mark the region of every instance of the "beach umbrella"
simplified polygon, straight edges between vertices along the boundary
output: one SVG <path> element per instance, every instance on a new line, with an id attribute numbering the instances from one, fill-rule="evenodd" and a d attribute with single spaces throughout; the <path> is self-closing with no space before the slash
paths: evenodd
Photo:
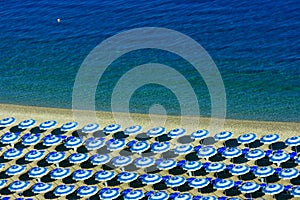
<path id="1" fill-rule="evenodd" d="M 6 132 L 8 133 L 4 133 L 1 138 L 1 142 L 4 144 L 9 144 L 13 147 L 15 142 L 19 139 L 19 133 Z"/>
<path id="2" fill-rule="evenodd" d="M 240 188 L 239 186 L 239 190 L 243 193 L 250 194 L 248 193 L 253 193 L 259 190 L 260 189 L 260 185 L 254 182 L 245 182 Z"/>
<path id="3" fill-rule="evenodd" d="M 124 170 L 124 168 L 122 168 L 130 164 L 133 160 L 130 156 L 118 156 L 112 159 L 112 161 L 113 165 L 117 167 L 121 167 L 122 169 L 123 172 Z"/>
<path id="4" fill-rule="evenodd" d="M 223 171 L 226 167 L 227 166 L 223 163 L 211 163 L 205 168 L 206 172 L 218 172 Z"/>
<path id="5" fill-rule="evenodd" d="M 104 138 L 88 138 L 90 139 L 86 140 L 85 146 L 87 149 L 88 150 L 95 150 L 99 149 L 105 145 Z"/>
<path id="6" fill-rule="evenodd" d="M 262 137 L 261 137 L 260 141 L 265 144 L 271 144 L 277 142 L 280 138 L 281 137 L 277 134 L 268 134 L 264 136 Z"/>
<path id="7" fill-rule="evenodd" d="M 35 145 L 39 142 L 41 138 L 40 139 L 40 134 L 27 134 L 23 136 L 22 139 L 22 144 L 26 146 L 31 146 Z"/>
<path id="8" fill-rule="evenodd" d="M 4 163 L 0 163 L 0 170 L 2 170 L 5 166 L 5 164 Z"/>
<path id="9" fill-rule="evenodd" d="M 138 125 L 133 125 L 135 126 L 131 126 L 125 129 L 124 132 L 125 135 L 131 135 L 140 133 L 142 131 L 142 127 Z"/>
<path id="10" fill-rule="evenodd" d="M 295 197 L 300 197 L 300 186 L 295 186 L 297 187 L 293 187 L 291 191 L 291 195 L 293 195 Z"/>
<path id="11" fill-rule="evenodd" d="M 104 182 L 105 186 L 107 186 L 107 181 L 108 181 L 114 178 L 115 177 L 115 173 L 112 171 L 108 171 L 100 170 L 102 171 L 98 171 L 95 175 L 95 180 L 102 182 Z"/>
<path id="12" fill-rule="evenodd" d="M 32 186 L 32 192 L 36 194 L 37 193 L 46 193 L 52 189 L 53 185 L 51 184 L 40 182 Z"/>
<path id="13" fill-rule="evenodd" d="M 94 195 L 98 192 L 98 188 L 95 186 L 80 186 L 77 191 L 77 195 L 81 197 L 89 197 Z"/>
<path id="14" fill-rule="evenodd" d="M 197 200 L 217 200 L 217 197 L 213 196 L 204 196 L 202 197 L 201 197 Z"/>
<path id="15" fill-rule="evenodd" d="M 48 134 L 50 135 L 46 135 L 43 139 L 43 145 L 48 146 L 53 146 L 58 144 L 62 141 L 62 137 L 60 135 L 56 135 Z"/>
<path id="16" fill-rule="evenodd" d="M 156 174 L 147 174 L 146 176 L 142 178 L 142 183 L 145 184 L 149 185 L 151 184 L 155 184 L 161 182 L 162 178 L 160 175 Z"/>
<path id="17" fill-rule="evenodd" d="M 45 151 L 39 150 L 41 151 L 34 150 L 30 150 L 25 156 L 25 160 L 28 161 L 33 161 L 42 159 L 44 156 Z"/>
<path id="18" fill-rule="evenodd" d="M 299 146 L 300 144 L 300 136 L 293 136 L 285 140 L 285 144 L 288 146 L 292 146 L 290 147 L 295 146 Z"/>
<path id="19" fill-rule="evenodd" d="M 275 163 L 279 166 L 280 164 L 289 160 L 290 159 L 290 155 L 284 152 L 277 152 L 273 154 L 269 159 L 271 162 Z"/>
<path id="20" fill-rule="evenodd" d="M 70 163 L 75 164 L 79 164 L 84 162 L 88 160 L 89 158 L 88 154 L 82 153 L 74 153 L 70 155 L 69 158 L 68 157 Z"/>
<path id="21" fill-rule="evenodd" d="M 174 153 L 180 155 L 184 155 L 189 153 L 193 151 L 193 146 L 189 144 L 184 144 L 182 145 L 176 146 L 175 150 L 174 148 Z"/>
<path id="22" fill-rule="evenodd" d="M 107 149 L 111 151 L 114 151 L 123 149 L 126 144 L 125 140 L 123 139 L 114 139 L 111 141 L 109 141 L 105 144 L 107 144 Z"/>
<path id="23" fill-rule="evenodd" d="M 300 163 L 300 157 L 299 155 L 296 159 L 295 157 L 295 163 L 299 165 Z"/>
<path id="24" fill-rule="evenodd" d="M 248 152 L 247 153 L 245 156 L 245 158 L 247 158 L 249 160 L 257 160 L 265 157 L 265 152 L 263 150 L 259 149 L 254 149 Z"/>
<path id="25" fill-rule="evenodd" d="M 111 157 L 107 154 L 99 155 L 101 154 L 96 154 L 92 156 L 91 155 L 90 160 L 93 165 L 102 165 L 108 163 L 111 159 Z"/>
<path id="26" fill-rule="evenodd" d="M 133 181 L 137 179 L 138 178 L 138 174 L 134 172 L 122 172 L 120 173 L 119 173 L 118 177 L 118 181 L 121 183 L 128 183 Z"/>
<path id="27" fill-rule="evenodd" d="M 151 147 L 151 151 L 155 153 L 162 153 L 167 152 L 170 148 L 170 143 L 168 142 L 159 142 L 161 143 L 156 142 L 152 144 Z"/>
<path id="28" fill-rule="evenodd" d="M 253 142 L 255 141 L 257 137 L 255 133 L 247 133 L 240 135 L 237 139 L 238 143 L 244 144 L 248 144 Z"/>
<path id="29" fill-rule="evenodd" d="M 136 167 L 141 168 L 146 168 L 151 166 L 155 164 L 155 162 L 154 158 L 148 157 L 141 157 L 136 159 L 135 159 L 134 163 Z"/>
<path id="30" fill-rule="evenodd" d="M 78 124 L 77 122 L 68 122 L 64 124 L 60 127 L 60 130 L 64 132 L 65 132 L 73 130 L 77 128 Z"/>
<path id="31" fill-rule="evenodd" d="M 47 155 L 46 160 L 49 163 L 53 163 L 57 165 L 58 168 L 59 164 L 58 163 L 65 159 L 65 152 L 51 152 Z"/>
<path id="32" fill-rule="evenodd" d="M 96 123 L 92 123 L 88 124 L 82 128 L 82 132 L 85 133 L 92 133 L 96 131 L 100 128 L 100 125 Z"/>
<path id="33" fill-rule="evenodd" d="M 123 200 L 137 200 L 142 199 L 145 195 L 142 190 L 131 190 L 131 191 L 125 194 L 123 198 L 125 199 Z"/>
<path id="34" fill-rule="evenodd" d="M 53 192 L 55 196 L 66 196 L 70 194 L 74 191 L 75 187 L 75 185 L 60 185 L 56 187 Z"/>
<path id="35" fill-rule="evenodd" d="M 268 185 L 262 189 L 262 192 L 266 194 L 267 195 L 275 195 L 282 192 L 284 190 L 284 186 L 283 186 L 280 184 L 270 184 Z"/>
<path id="36" fill-rule="evenodd" d="M 9 180 L 1 179 L 0 182 L 0 188 L 1 188 L 5 187 L 8 181 Z"/>
<path id="37" fill-rule="evenodd" d="M 121 127 L 121 125 L 117 124 L 113 124 L 106 126 L 103 130 L 104 132 L 108 134 L 112 134 L 117 132 L 120 131 Z"/>
<path id="38" fill-rule="evenodd" d="M 54 179 L 61 179 L 65 178 L 70 175 L 71 171 L 69 168 L 57 168 L 53 169 L 50 173 L 51 178 Z"/>
<path id="39" fill-rule="evenodd" d="M 188 171 L 189 172 L 189 176 L 192 176 L 192 172 L 195 171 L 199 170 L 202 166 L 202 163 L 198 161 L 189 161 L 185 162 L 182 166 L 183 169 Z"/>
<path id="40" fill-rule="evenodd" d="M 150 137 L 158 137 L 166 133 L 166 129 L 163 127 L 156 127 L 154 128 L 153 128 L 147 131 L 147 135 Z"/>
<path id="41" fill-rule="evenodd" d="M 209 186 L 210 181 L 208 179 L 204 178 L 196 178 L 194 179 L 190 182 L 188 184 L 189 186 L 195 188 L 199 189 L 207 186 L 208 184 Z"/>
<path id="42" fill-rule="evenodd" d="M 22 156 L 23 153 L 22 150 L 13 148 L 9 148 L 11 149 L 6 150 L 3 155 L 5 159 L 10 160 L 16 159 Z"/>
<path id="43" fill-rule="evenodd" d="M 169 194 L 167 192 L 163 191 L 159 191 L 153 194 L 154 195 L 149 196 L 148 200 L 168 200 L 169 198 Z"/>
<path id="44" fill-rule="evenodd" d="M 198 152 L 197 151 L 197 156 L 200 158 L 205 158 L 207 160 L 211 157 L 217 154 L 217 150 L 214 147 L 210 146 L 206 146 L 201 148 L 200 148 Z"/>
<path id="45" fill-rule="evenodd" d="M 284 179 L 290 179 L 297 178 L 299 174 L 299 171 L 297 169 L 293 168 L 288 168 L 286 169 L 285 169 L 279 172 L 279 178 Z"/>
<path id="46" fill-rule="evenodd" d="M 66 143 L 64 144 L 66 148 L 73 148 L 75 152 L 77 149 L 77 148 L 83 144 L 83 140 L 79 137 L 70 136 L 69 138 L 68 136 Z"/>
<path id="47" fill-rule="evenodd" d="M 93 171 L 91 170 L 86 170 L 78 169 L 80 170 L 75 170 L 72 175 L 73 180 L 78 181 L 80 181 L 88 179 L 91 177 L 92 177 L 93 173 Z"/>
<path id="48" fill-rule="evenodd" d="M 179 137 L 185 135 L 186 134 L 186 130 L 182 128 L 178 128 L 174 129 L 168 132 L 168 137 L 173 138 Z"/>
<path id="49" fill-rule="evenodd" d="M 165 182 L 168 187 L 172 187 L 172 188 L 181 186 L 182 185 L 186 182 L 186 179 L 182 176 L 174 176 L 166 180 L 166 182 Z"/>
<path id="50" fill-rule="evenodd" d="M 14 122 L 15 124 L 16 119 L 12 117 L 8 117 L 8 118 L 1 119 L 0 122 L 0 127 L 6 127 L 11 126 Z"/>
<path id="51" fill-rule="evenodd" d="M 160 170 L 169 170 L 177 166 L 177 162 L 175 160 L 171 159 L 167 159 L 165 160 L 164 160 L 160 162 L 157 164 L 157 168 Z"/>
<path id="52" fill-rule="evenodd" d="M 222 180 L 215 182 L 214 187 L 215 189 L 220 190 L 226 190 L 232 188 L 234 185 L 234 181 L 225 179 L 222 179 Z"/>
<path id="53" fill-rule="evenodd" d="M 150 147 L 150 145 L 145 141 L 140 141 L 135 143 L 131 146 L 130 151 L 131 149 L 131 152 L 142 154 L 141 153 L 149 149 Z"/>
<path id="54" fill-rule="evenodd" d="M 207 130 L 198 130 L 196 131 L 191 134 L 191 138 L 196 140 L 200 140 L 205 138 L 209 135 L 209 131 Z"/>
<path id="55" fill-rule="evenodd" d="M 242 150 L 239 149 L 235 147 L 230 147 L 232 148 L 229 148 L 222 152 L 222 156 L 226 158 L 234 158 L 240 156 L 242 154 Z"/>
<path id="56" fill-rule="evenodd" d="M 108 188 L 104 188 L 106 189 L 102 189 L 99 194 L 100 199 L 103 200 L 112 200 L 117 198 L 121 195 L 120 194 L 119 188 L 114 188 L 110 189 Z"/>
<path id="57" fill-rule="evenodd" d="M 21 192 L 25 190 L 29 187 L 30 183 L 31 182 L 25 181 L 15 181 L 11 183 L 8 188 L 11 192 Z"/>
<path id="58" fill-rule="evenodd" d="M 34 126 L 36 123 L 36 121 L 32 119 L 28 119 L 26 120 L 25 120 L 21 122 L 18 124 L 18 128 L 23 129 L 27 129 Z"/>
<path id="59" fill-rule="evenodd" d="M 44 130 L 48 130 L 54 128 L 57 124 L 57 122 L 53 120 L 49 120 L 44 122 L 39 125 L 39 129 Z"/>
<path id="60" fill-rule="evenodd" d="M 182 194 L 181 194 L 175 197 L 174 200 L 192 200 L 193 198 L 190 194 L 186 193 Z"/>
<path id="61" fill-rule="evenodd" d="M 232 132 L 224 131 L 226 132 L 221 132 L 215 135 L 214 137 L 216 141 L 225 141 L 230 139 L 233 135 L 233 133 Z"/>
<path id="62" fill-rule="evenodd" d="M 268 166 L 266 167 L 262 167 L 258 168 L 254 171 L 254 175 L 262 178 L 261 180 L 263 183 L 264 179 L 263 178 L 273 175 L 275 173 L 275 169 L 272 167 Z"/>
<path id="63" fill-rule="evenodd" d="M 10 176 L 18 175 L 19 174 L 23 173 L 26 169 L 26 165 L 13 165 L 11 166 L 7 169 L 5 173 Z"/>
<path id="64" fill-rule="evenodd" d="M 249 172 L 250 172 L 250 167 L 245 165 L 236 165 L 229 170 L 229 171 L 232 175 L 236 175 L 238 176 L 243 175 Z"/>
<path id="65" fill-rule="evenodd" d="M 32 178 L 38 178 L 38 182 L 40 182 L 40 178 L 48 173 L 48 168 L 44 167 L 35 167 L 31 168 L 28 172 L 28 176 Z"/>

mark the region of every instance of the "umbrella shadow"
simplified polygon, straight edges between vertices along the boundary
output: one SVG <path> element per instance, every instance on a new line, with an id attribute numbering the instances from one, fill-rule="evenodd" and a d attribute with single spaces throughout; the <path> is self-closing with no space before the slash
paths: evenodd
<path id="1" fill-rule="evenodd" d="M 69 149 L 64 146 L 66 145 L 62 144 L 60 144 L 54 148 L 56 149 L 54 150 L 62 152 L 63 151 L 68 151 Z"/>
<path id="2" fill-rule="evenodd" d="M 285 149 L 287 146 L 284 142 L 280 141 L 269 145 L 269 148 L 273 150 L 278 150 Z"/>
<path id="3" fill-rule="evenodd" d="M 300 185 L 300 179 L 299 178 L 295 178 L 290 180 L 291 184 L 296 185 Z"/>
<path id="4" fill-rule="evenodd" d="M 72 178 L 72 175 L 70 175 L 67 177 L 62 179 L 62 182 L 65 184 L 73 184 L 77 182 L 77 181 Z"/>
<path id="5" fill-rule="evenodd" d="M 70 167 L 74 165 L 74 164 L 69 162 L 68 158 L 66 158 L 66 159 L 60 162 L 59 165 L 61 167 Z"/>
<path id="6" fill-rule="evenodd" d="M 121 183 L 117 180 L 117 176 L 112 179 L 108 181 L 107 182 L 108 186 L 119 186 L 120 184 Z"/>
<path id="7" fill-rule="evenodd" d="M 167 134 L 163 134 L 163 135 L 156 137 L 158 141 L 163 142 L 172 140 L 172 138 L 168 137 L 168 135 Z"/>
<path id="8" fill-rule="evenodd" d="M 112 152 L 108 150 L 106 146 L 104 146 L 96 151 L 98 152 L 96 153 L 101 154 L 109 154 Z"/>
<path id="9" fill-rule="evenodd" d="M 216 177 L 224 179 L 229 178 L 233 176 L 229 171 L 229 170 L 226 169 L 226 170 L 219 172 L 215 173 Z"/>
<path id="10" fill-rule="evenodd" d="M 206 170 L 202 168 L 198 170 L 193 172 L 194 175 L 197 176 L 205 176 L 209 174 L 210 173 L 206 172 Z"/>
<path id="11" fill-rule="evenodd" d="M 9 162 L 9 160 L 5 159 L 3 155 L 0 157 L 0 163 L 5 163 Z"/>
<path id="12" fill-rule="evenodd" d="M 200 144 L 207 145 L 212 145 L 216 143 L 216 141 L 214 137 L 207 137 L 205 138 L 200 140 Z"/>
<path id="13" fill-rule="evenodd" d="M 139 179 L 137 179 L 129 183 L 129 186 L 133 188 L 141 188 L 146 186 L 146 184 L 143 184 L 141 180 Z"/>
<path id="14" fill-rule="evenodd" d="M 104 130 L 100 130 L 98 131 L 97 131 L 93 133 L 93 137 L 97 138 L 106 137 L 107 135 L 102 131 Z"/>
<path id="15" fill-rule="evenodd" d="M 0 194 L 3 195 L 10 195 L 14 193 L 12 192 L 8 189 L 8 185 L 7 187 L 5 187 L 0 190 Z"/>
<path id="16" fill-rule="evenodd" d="M 149 149 L 147 150 L 142 153 L 142 157 L 151 157 L 157 154 L 155 154 L 155 153 L 150 150 L 152 149 Z"/>
<path id="17" fill-rule="evenodd" d="M 117 168 L 115 167 L 114 166 L 110 161 L 109 163 L 102 165 L 102 169 L 105 170 L 109 170 L 107 171 L 114 170 Z"/>
<path id="18" fill-rule="evenodd" d="M 209 158 L 210 161 L 215 162 L 220 162 L 225 160 L 226 158 L 221 155 L 221 154 L 217 154 Z"/>
<path id="19" fill-rule="evenodd" d="M 90 200 L 100 200 L 99 195 L 96 194 L 88 198 Z"/>
<path id="20" fill-rule="evenodd" d="M 186 192 L 192 189 L 188 184 L 189 183 L 186 183 L 182 185 L 177 188 L 178 191 L 181 192 Z"/>
<path id="21" fill-rule="evenodd" d="M 161 182 L 154 184 L 153 187 L 154 190 L 163 190 L 168 189 L 168 188 L 165 183 Z"/>
<path id="22" fill-rule="evenodd" d="M 130 151 L 130 147 L 126 147 L 126 148 L 121 150 L 119 153 L 121 156 L 130 156 L 134 155 L 134 153 Z"/>
<path id="23" fill-rule="evenodd" d="M 268 157 L 264 157 L 264 158 L 257 160 L 256 163 L 257 166 L 269 166 L 273 163 L 271 162 L 270 162 Z"/>
<path id="24" fill-rule="evenodd" d="M 190 153 L 185 156 L 185 159 L 188 161 L 198 161 L 199 159 L 199 157 L 198 157 L 196 152 L 192 152 Z"/>
<path id="25" fill-rule="evenodd" d="M 280 193 L 275 195 L 275 199 L 285 199 L 286 200 L 291 199 L 294 197 L 288 192 L 284 193 L 286 192 L 282 192 Z"/>
<path id="26" fill-rule="evenodd" d="M 33 133 L 42 133 L 46 132 L 46 130 L 42 130 L 38 127 L 35 127 L 31 129 L 30 132 Z"/>
<path id="27" fill-rule="evenodd" d="M 19 158 L 17 161 L 16 159 L 16 164 L 22 165 L 26 165 L 30 163 L 30 161 L 25 160 L 25 157 L 23 157 Z"/>
<path id="28" fill-rule="evenodd" d="M 263 145 L 263 143 L 260 143 L 262 142 L 258 139 L 253 142 L 249 144 L 248 143 L 249 148 L 257 148 Z"/>
<path id="29" fill-rule="evenodd" d="M 81 197 L 78 196 L 76 191 L 74 191 L 74 192 L 66 196 L 66 199 L 72 199 L 72 200 L 76 199 L 80 199 Z"/>
<path id="30" fill-rule="evenodd" d="M 226 192 L 223 192 L 227 195 L 225 196 L 237 196 L 241 194 L 240 189 L 239 191 L 238 187 L 233 187 L 231 188 L 224 191 Z"/>
<path id="31" fill-rule="evenodd" d="M 80 167 L 84 169 L 86 169 L 96 167 L 88 160 L 80 164 Z"/>
<path id="32" fill-rule="evenodd" d="M 169 170 L 169 174 L 176 175 L 181 175 L 187 172 L 185 171 L 187 170 L 185 170 L 180 167 L 176 167 L 174 168 Z"/>
<path id="33" fill-rule="evenodd" d="M 88 185 L 95 185 L 99 183 L 98 180 L 97 182 L 93 176 L 88 179 L 84 180 L 84 183 Z"/>
<path id="34" fill-rule="evenodd" d="M 237 139 L 233 138 L 234 139 L 230 139 L 224 142 L 224 145 L 227 147 L 236 147 L 240 145 L 240 143 L 238 143 Z"/>
<path id="35" fill-rule="evenodd" d="M 291 159 L 287 161 L 283 163 L 282 162 L 280 166 L 283 168 L 293 168 L 298 166 L 299 165 L 295 163 L 293 159 L 292 161 Z"/>
<path id="36" fill-rule="evenodd" d="M 76 130 L 74 131 L 73 131 L 71 135 L 75 137 L 80 137 L 84 134 L 80 131 Z"/>
<path id="37" fill-rule="evenodd" d="M 238 164 L 247 163 L 248 161 L 245 157 L 244 155 L 241 155 L 237 157 L 232 159 L 232 162 L 236 164 Z"/>
<path id="38" fill-rule="evenodd" d="M 33 190 L 30 189 L 25 190 L 22 194 L 23 194 L 23 196 L 27 197 L 31 197 L 36 195 L 31 191 Z"/>
<path id="39" fill-rule="evenodd" d="M 54 191 L 50 191 L 44 194 L 45 199 L 54 199 L 58 197 L 56 196 L 55 195 L 53 192 Z"/>
<path id="40" fill-rule="evenodd" d="M 183 144 L 189 144 L 193 142 L 193 138 L 192 140 L 190 136 L 183 136 L 177 139 L 177 141 L 178 143 Z"/>
<path id="41" fill-rule="evenodd" d="M 272 175 L 265 178 L 265 179 L 267 183 L 274 183 L 279 181 L 281 179 L 278 177 L 279 176 L 274 174 Z"/>
<path id="42" fill-rule="evenodd" d="M 51 132 L 51 134 L 56 135 L 61 135 L 65 133 L 66 132 L 61 131 L 60 128 L 55 128 L 57 129 L 53 129 Z"/>
<path id="43" fill-rule="evenodd" d="M 1 173 L 0 171 L 0 175 L 1 179 L 6 179 L 10 177 L 11 176 L 9 176 L 4 172 L 6 171 L 2 171 Z"/>
<path id="44" fill-rule="evenodd" d="M 132 163 L 124 167 L 125 170 L 130 172 L 135 171 L 136 171 L 140 168 L 138 168 Z"/>
<path id="45" fill-rule="evenodd" d="M 90 151 L 85 147 L 87 146 L 83 145 L 79 147 L 78 146 L 77 151 L 79 153 L 87 153 Z"/>
<path id="46" fill-rule="evenodd" d="M 298 146 L 294 146 L 292 147 L 292 151 L 299 152 L 300 150 L 300 145 Z"/>
<path id="47" fill-rule="evenodd" d="M 43 145 L 43 143 L 41 142 L 37 144 L 34 146 L 34 149 L 41 150 L 49 148 L 48 146 Z"/>
<path id="48" fill-rule="evenodd" d="M 52 165 L 52 164 L 47 162 L 45 159 L 45 158 L 37 162 L 37 165 L 41 167 L 46 167 Z"/>
<path id="49" fill-rule="evenodd" d="M 201 188 L 200 191 L 200 192 L 204 194 L 211 193 L 216 191 L 216 189 L 214 189 L 212 184 L 211 183 L 205 187 Z"/>
<path id="50" fill-rule="evenodd" d="M 48 183 L 55 181 L 51 178 L 50 174 L 48 174 L 46 175 L 41 178 L 41 182 Z"/>
<path id="51" fill-rule="evenodd" d="M 253 180 L 257 177 L 251 172 L 249 172 L 243 175 L 239 176 L 240 179 L 246 181 Z"/>
<path id="52" fill-rule="evenodd" d="M 124 137 L 124 139 L 130 136 L 126 135 L 125 134 L 123 131 L 118 131 L 120 132 L 117 132 L 113 134 L 113 138 L 118 139 L 123 139 Z"/>
<path id="53" fill-rule="evenodd" d="M 21 141 L 17 142 L 14 146 L 14 148 L 19 149 L 23 149 L 28 147 L 24 145 L 23 145 Z"/>
<path id="54" fill-rule="evenodd" d="M 148 136 L 147 133 L 141 133 L 137 135 L 136 135 L 135 139 L 139 141 L 146 141 L 152 138 Z"/>
<path id="55" fill-rule="evenodd" d="M 16 133 L 21 132 L 25 131 L 24 130 L 17 127 L 19 126 L 17 125 L 15 126 L 14 126 L 10 128 L 10 132 Z"/>
<path id="56" fill-rule="evenodd" d="M 251 197 L 254 199 L 261 197 L 265 195 L 262 191 L 262 189 L 259 189 L 259 190 L 251 194 Z"/>
<path id="57" fill-rule="evenodd" d="M 25 181 L 31 180 L 34 178 L 28 177 L 30 176 L 26 173 L 19 176 L 19 178 L 20 180 Z"/>
<path id="58" fill-rule="evenodd" d="M 166 159 L 174 158 L 178 156 L 178 155 L 173 152 L 175 151 L 170 150 L 169 151 L 162 153 L 162 157 Z"/>

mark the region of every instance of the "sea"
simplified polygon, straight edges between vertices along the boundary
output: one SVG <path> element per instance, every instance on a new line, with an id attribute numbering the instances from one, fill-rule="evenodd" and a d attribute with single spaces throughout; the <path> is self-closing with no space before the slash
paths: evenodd
<path id="1" fill-rule="evenodd" d="M 300 122 L 300 3 L 296 0 L 254 0 L 250 1 L 240 0 L 146 0 L 137 1 L 129 0 L 56 0 L 24 1 L 11 0 L 9 1 L 0 1 L 0 103 L 60 108 L 72 108 L 72 96 L 74 83 L 80 66 L 92 50 L 103 41 L 118 34 L 135 28 L 158 27 L 177 31 L 191 38 L 201 45 L 211 57 L 219 70 L 226 92 L 226 118 L 233 119 Z M 160 63 L 171 67 L 183 75 L 190 84 L 197 97 L 202 116 L 211 116 L 212 110 L 210 94 L 204 80 L 185 59 L 172 53 L 155 49 L 141 49 L 121 56 L 109 65 L 100 80 L 95 97 L 95 109 L 109 112 L 112 108 L 111 101 L 113 89 L 124 74 L 137 66 L 151 62 Z M 160 84 L 151 83 L 142 85 L 136 89 L 130 98 L 129 112 L 148 113 L 152 105 L 162 105 L 168 115 L 181 115 L 180 98 L 169 88 Z M 170 77 L 170 81 L 177 82 Z"/>

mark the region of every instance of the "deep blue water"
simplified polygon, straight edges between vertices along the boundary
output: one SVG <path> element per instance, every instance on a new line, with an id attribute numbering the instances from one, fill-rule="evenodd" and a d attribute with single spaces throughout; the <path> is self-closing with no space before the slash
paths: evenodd
<path id="1" fill-rule="evenodd" d="M 297 0 L 262 1 L 258 0 L 250 1 L 226 1 L 220 0 L 210 1 L 180 0 L 166 1 L 157 0 L 139 1 L 126 0 L 106 1 L 91 0 L 87 1 L 77 0 L 55 1 L 30 1 L 0 1 L 0 8 L 0 103 L 72 108 L 72 89 L 77 71 L 84 59 L 92 49 L 105 39 L 122 31 L 140 27 L 162 27 L 172 29 L 184 33 L 198 42 L 207 50 L 217 65 L 222 76 L 226 88 L 227 102 L 227 118 L 284 121 L 300 121 L 300 18 L 299 14 L 300 4 Z M 155 52 L 151 50 L 143 50 L 124 55 L 110 66 L 109 80 L 102 80 L 104 84 L 100 84 L 96 96 L 97 110 L 110 110 L 110 95 L 115 84 L 123 73 L 137 65 L 153 61 L 166 64 L 180 71 L 193 86 L 198 96 L 201 113 L 206 116 L 210 116 L 210 99 L 206 86 L 202 79 L 182 58 L 174 56 L 167 52 Z M 149 106 L 156 104 L 162 104 L 169 114 L 179 114 L 178 101 L 171 91 L 161 86 L 153 85 L 145 85 L 136 91 L 131 99 L 131 111 L 144 113 L 148 112 Z M 61 24 L 56 23 L 57 17 L 61 18 Z"/>

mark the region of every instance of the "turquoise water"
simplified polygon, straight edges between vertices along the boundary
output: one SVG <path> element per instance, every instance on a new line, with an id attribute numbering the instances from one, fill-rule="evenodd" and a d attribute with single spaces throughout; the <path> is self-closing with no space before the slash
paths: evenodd
<path id="1" fill-rule="evenodd" d="M 297 1 L 228 1 L 164 1 L 152 0 L 144 2 L 138 1 L 95 1 L 47 1 L 43 0 L 36 3 L 29 1 L 17 1 L 1 2 L 0 19 L 0 67 L 1 71 L 0 80 L 0 103 L 68 108 L 72 108 L 72 89 L 76 74 L 81 64 L 90 51 L 102 41 L 120 32 L 134 28 L 149 26 L 169 28 L 183 33 L 194 39 L 206 49 L 216 63 L 222 76 L 225 85 L 227 98 L 227 118 L 281 121 L 300 121 L 300 43 L 299 39 L 300 25 L 300 18 L 298 12 L 300 6 Z M 98 110 L 110 110 L 110 100 L 113 88 L 120 77 L 127 71 L 138 65 L 153 62 L 163 63 L 174 68 L 184 75 L 191 84 L 197 95 L 202 116 L 210 116 L 210 99 L 206 86 L 201 77 L 185 60 L 168 52 L 147 49 L 128 53 L 112 63 L 103 79 L 100 80 L 96 96 L 96 106 Z M 129 109 L 133 112 L 147 113 L 152 104 L 162 104 L 169 114 L 180 114 L 179 105 L 175 95 L 168 89 L 154 84 L 140 87 L 132 96 Z M 61 17 L 61 24 L 57 23 L 56 18 Z"/>

